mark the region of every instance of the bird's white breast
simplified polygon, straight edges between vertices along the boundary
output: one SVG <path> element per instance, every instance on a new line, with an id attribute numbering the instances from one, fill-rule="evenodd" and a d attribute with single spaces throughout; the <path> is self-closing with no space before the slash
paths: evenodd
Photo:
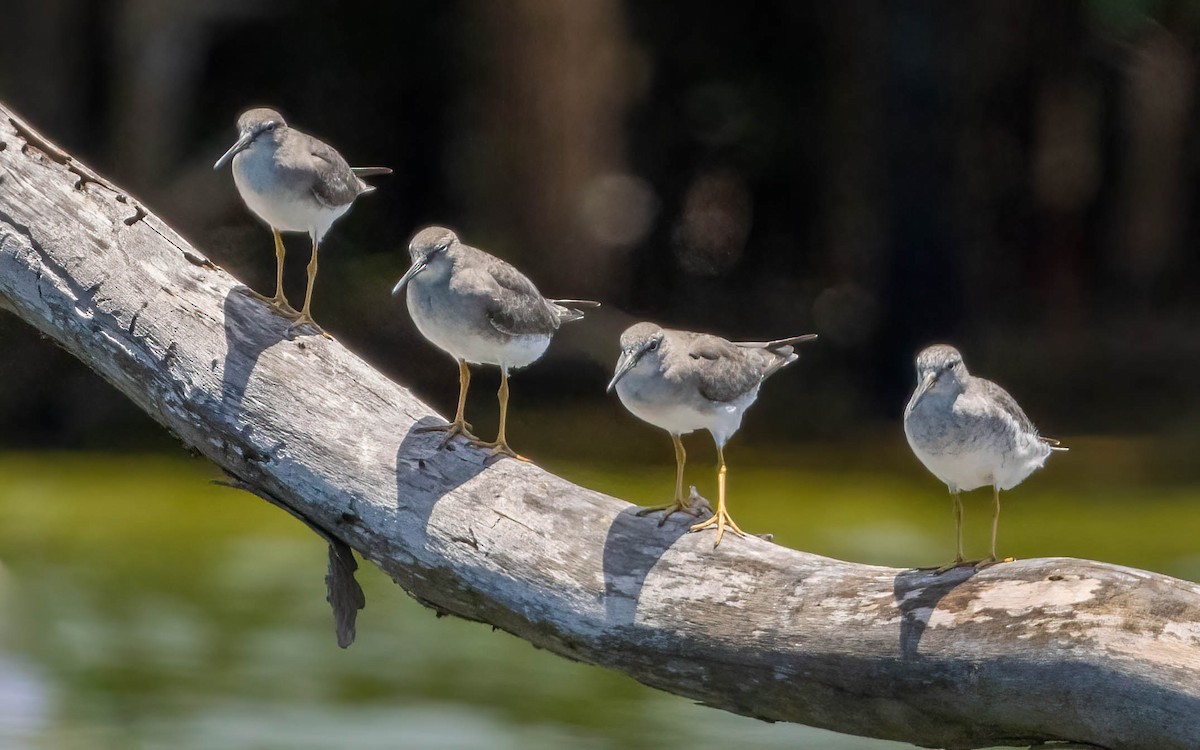
<path id="1" fill-rule="evenodd" d="M 264 149 L 252 147 L 241 152 L 234 157 L 232 166 L 235 184 L 241 197 L 252 213 L 277 230 L 281 231 L 310 233 L 318 242 L 325 235 L 333 223 L 349 209 L 350 205 L 331 208 L 320 203 L 309 190 L 297 190 L 279 177 L 279 173 L 272 167 L 272 154 Z"/>
<path id="2" fill-rule="evenodd" d="M 469 299 L 465 300 L 450 292 L 445 284 L 434 278 L 424 279 L 418 276 L 411 281 L 407 291 L 406 300 L 411 317 L 421 334 L 432 343 L 454 357 L 471 363 L 493 365 L 509 369 L 525 367 L 539 359 L 548 347 L 551 337 L 543 334 L 511 335 L 503 333 L 493 327 L 482 308 Z"/>
<path id="3" fill-rule="evenodd" d="M 646 363 L 640 363 L 616 384 L 616 392 L 625 407 L 638 418 L 675 434 L 686 434 L 699 429 L 706 429 L 712 434 L 717 444 L 722 446 L 739 429 L 745 409 L 757 399 L 758 387 L 732 402 L 726 403 L 714 402 L 704 398 L 689 384 L 681 387 L 665 380 Z"/>
<path id="4" fill-rule="evenodd" d="M 915 455 L 930 472 L 953 489 L 963 491 L 994 485 L 1005 491 L 1016 486 L 1044 464 L 1051 451 L 1036 435 L 1023 428 L 1013 419 L 963 394 L 954 399 L 926 398 L 907 411 L 904 422 L 906 437 Z"/>

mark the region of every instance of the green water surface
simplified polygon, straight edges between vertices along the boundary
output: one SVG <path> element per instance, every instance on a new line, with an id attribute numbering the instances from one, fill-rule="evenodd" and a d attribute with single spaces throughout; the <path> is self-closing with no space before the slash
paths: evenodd
<path id="1" fill-rule="evenodd" d="M 234 748 L 782 748 L 877 749 L 907 746 L 734 716 L 641 686 L 617 673 L 566 661 L 485 626 L 432 615 L 368 563 L 359 572 L 369 603 L 359 618 L 358 641 L 348 651 L 336 648 L 323 584 L 325 544 L 290 517 L 249 494 L 212 485 L 216 470 L 202 461 L 181 458 L 55 454 L 0 457 L 0 747 L 63 750 Z M 772 531 L 780 544 L 841 558 L 900 566 L 943 563 L 953 551 L 950 505 L 946 492 L 903 455 L 882 448 L 877 455 L 793 449 L 782 455 L 731 453 L 730 502 L 735 518 L 747 531 Z M 1200 580 L 1200 555 L 1193 532 L 1200 523 L 1200 485 L 1153 468 L 1152 451 L 1133 442 L 1095 439 L 1013 492 L 1005 505 L 1000 552 L 1021 557 L 1061 555 L 1092 557 Z M 547 461 L 549 468 L 579 483 L 645 504 L 665 500 L 673 482 L 669 440 L 664 442 L 659 463 Z M 982 491 L 967 498 L 968 553 L 986 552 L 990 496 Z M 710 495 L 715 484 L 711 453 L 696 447 L 689 479 Z"/>

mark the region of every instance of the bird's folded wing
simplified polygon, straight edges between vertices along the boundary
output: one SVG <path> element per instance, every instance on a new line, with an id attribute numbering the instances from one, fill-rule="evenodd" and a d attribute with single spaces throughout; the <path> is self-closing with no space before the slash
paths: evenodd
<path id="1" fill-rule="evenodd" d="M 980 389 L 981 394 L 1001 412 L 1003 416 L 1011 419 L 1021 431 L 1037 436 L 1037 428 L 1011 395 L 1000 386 L 993 382 L 984 378 L 977 377 L 972 379 L 972 386 Z"/>
<path id="2" fill-rule="evenodd" d="M 487 295 L 486 307 L 488 318 L 494 328 L 503 333 L 514 336 L 536 334 L 550 335 L 559 327 L 559 320 L 550 304 L 540 293 L 531 281 L 508 263 L 480 251 L 479 262 L 470 269 L 464 269 L 459 275 L 462 285 L 470 287 L 472 292 Z"/>
<path id="3" fill-rule="evenodd" d="M 761 365 L 754 356 L 732 343 L 718 337 L 700 334 L 685 343 L 688 357 L 692 360 L 692 371 L 701 395 L 712 401 L 725 403 L 733 401 L 754 389 L 762 380 Z"/>
<path id="4" fill-rule="evenodd" d="M 332 147 L 316 139 L 310 139 L 310 154 L 316 167 L 312 188 L 312 195 L 322 204 L 330 208 L 338 208 L 350 204 L 367 186 L 354 172 L 342 156 Z"/>

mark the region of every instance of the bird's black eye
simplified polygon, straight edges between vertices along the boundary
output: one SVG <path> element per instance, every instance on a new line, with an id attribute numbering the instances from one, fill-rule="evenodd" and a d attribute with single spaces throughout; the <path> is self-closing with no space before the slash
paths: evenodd
<path id="1" fill-rule="evenodd" d="M 647 350 L 652 352 L 658 349 L 659 344 L 658 340 L 652 340 L 647 348 Z"/>
<path id="2" fill-rule="evenodd" d="M 265 130 L 270 131 L 275 130 L 277 126 L 277 122 L 271 121 L 266 124 Z"/>

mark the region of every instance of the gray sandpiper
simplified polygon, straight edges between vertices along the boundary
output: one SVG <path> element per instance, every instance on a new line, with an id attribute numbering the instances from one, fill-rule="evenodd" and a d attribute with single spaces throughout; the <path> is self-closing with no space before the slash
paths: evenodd
<path id="1" fill-rule="evenodd" d="M 335 149 L 320 140 L 288 126 L 281 114 L 270 108 L 255 108 L 244 112 L 238 119 L 239 140 L 213 165 L 216 171 L 232 160 L 235 185 L 246 206 L 270 227 L 274 236 L 277 264 L 277 286 L 274 298 L 257 295 L 294 320 L 290 330 L 309 324 L 328 337 L 311 317 L 311 299 L 318 266 L 318 246 L 335 221 L 347 212 L 356 198 L 376 189 L 363 181 L 362 177 L 392 173 L 387 167 L 351 167 Z M 308 270 L 308 284 L 303 308 L 298 312 L 288 304 L 283 292 L 284 247 L 281 232 L 308 232 L 313 244 Z"/>
<path id="2" fill-rule="evenodd" d="M 996 547 L 1001 491 L 1013 488 L 1042 466 L 1052 452 L 1069 450 L 1056 440 L 1039 435 L 1038 430 L 1010 394 L 993 382 L 969 373 L 959 352 L 950 345 L 933 345 L 920 352 L 916 360 L 917 386 L 904 412 L 904 430 L 912 450 L 924 466 L 948 487 L 952 496 L 956 521 L 957 551 L 954 563 L 938 570 L 973 564 L 964 562 L 962 538 L 963 508 L 960 493 L 988 485 L 993 487 L 993 515 L 990 557 L 978 564 L 989 565 L 998 562 Z"/>
<path id="3" fill-rule="evenodd" d="M 740 536 L 745 535 L 726 511 L 726 465 L 722 448 L 740 427 L 744 412 L 754 402 L 764 380 L 799 357 L 793 346 L 816 338 L 815 333 L 766 342 L 732 342 L 714 335 L 662 328 L 654 323 L 642 322 L 629 327 L 620 338 L 621 353 L 608 392 L 615 390 L 623 405 L 638 418 L 669 432 L 674 443 L 677 465 L 675 496 L 671 503 L 641 510 L 639 516 L 663 510 L 663 523 L 671 514 L 681 511 L 694 516 L 700 512 L 683 497 L 683 473 L 686 456 L 680 436 L 702 428 L 710 431 L 718 451 L 718 505 L 713 517 L 690 527 L 693 532 L 716 526 L 715 548 L 719 544 L 727 527 Z"/>
<path id="4" fill-rule="evenodd" d="M 447 425 L 425 428 L 421 431 L 444 431 L 443 446 L 458 434 L 474 444 L 491 449 L 493 455 L 503 455 L 526 460 L 511 449 L 506 439 L 509 370 L 525 367 L 541 357 L 561 324 L 583 318 L 578 308 L 600 307 L 596 301 L 545 298 L 530 280 L 510 264 L 483 251 L 462 243 L 452 230 L 433 225 L 418 232 L 409 243 L 412 265 L 391 291 L 394 296 L 407 286 L 407 305 L 414 323 L 426 339 L 455 358 L 459 366 L 460 392 L 455 419 Z M 495 441 L 483 442 L 473 435 L 463 415 L 470 379 L 469 364 L 487 364 L 501 368 L 499 433 Z"/>

